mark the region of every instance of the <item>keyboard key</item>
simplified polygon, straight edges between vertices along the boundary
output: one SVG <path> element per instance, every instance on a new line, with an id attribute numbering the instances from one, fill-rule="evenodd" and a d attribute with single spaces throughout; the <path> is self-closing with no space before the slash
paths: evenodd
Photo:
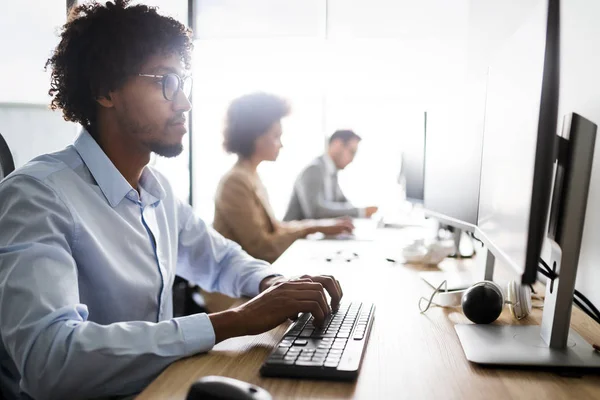
<path id="1" fill-rule="evenodd" d="M 298 339 L 294 341 L 294 346 L 303 346 L 307 345 L 308 341 L 304 339 Z"/>
<path id="2" fill-rule="evenodd" d="M 309 360 L 311 361 L 306 361 L 298 359 L 300 360 L 296 361 L 294 365 L 301 366 L 313 366 L 318 367 L 324 364 L 322 363 L 324 362 Z"/>
<path id="3" fill-rule="evenodd" d="M 299 337 L 304 338 L 309 338 L 312 334 L 314 330 L 315 329 L 310 328 L 306 328 L 300 333 Z"/>

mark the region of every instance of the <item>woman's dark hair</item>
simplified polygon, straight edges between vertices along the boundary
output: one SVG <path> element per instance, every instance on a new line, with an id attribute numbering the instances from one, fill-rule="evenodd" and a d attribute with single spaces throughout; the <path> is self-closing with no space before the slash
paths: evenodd
<path id="1" fill-rule="evenodd" d="M 192 48 L 191 31 L 174 19 L 158 14 L 155 8 L 139 4 L 128 6 L 129 0 L 117 0 L 102 5 L 95 2 L 78 6 L 71 9 L 67 23 L 62 28 L 60 42 L 45 65 L 52 67 L 50 95 L 52 109 L 62 109 L 64 120 L 77 122 L 87 129 L 93 129 L 96 123 L 97 99 L 122 86 L 129 77 L 137 75 L 145 62 L 151 57 L 158 54 L 178 54 L 187 69 L 191 68 L 191 54 Z"/>
<path id="2" fill-rule="evenodd" d="M 266 133 L 272 125 L 288 115 L 290 111 L 289 103 L 285 99 L 269 93 L 258 92 L 239 97 L 232 102 L 227 110 L 224 131 L 224 147 L 227 152 L 236 154 L 242 158 L 249 158 L 255 152 L 255 140 Z"/>

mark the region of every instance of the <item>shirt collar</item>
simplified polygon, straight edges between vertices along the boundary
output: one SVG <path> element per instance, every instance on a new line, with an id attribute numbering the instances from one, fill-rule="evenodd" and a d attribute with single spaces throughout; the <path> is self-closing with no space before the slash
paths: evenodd
<path id="1" fill-rule="evenodd" d="M 142 172 L 139 182 L 139 186 L 150 195 L 150 198 L 146 200 L 142 198 L 142 203 L 147 204 L 152 204 L 156 203 L 165 199 L 166 195 L 166 191 L 157 178 L 155 173 L 150 167 L 146 166 Z"/>
<path id="2" fill-rule="evenodd" d="M 75 142 L 74 147 L 79 154 L 97 183 L 99 187 L 109 203 L 114 209 L 133 189 L 129 183 L 122 175 L 98 144 L 86 130 L 82 130 Z M 141 187 L 157 200 L 161 200 L 165 198 L 166 194 L 164 189 L 157 179 L 153 172 L 145 166 L 139 183 Z"/>
<path id="3" fill-rule="evenodd" d="M 324 163 L 326 168 L 329 175 L 333 175 L 337 173 L 337 169 L 335 165 L 335 164 L 331 158 L 328 153 L 325 153 L 323 157 Z"/>

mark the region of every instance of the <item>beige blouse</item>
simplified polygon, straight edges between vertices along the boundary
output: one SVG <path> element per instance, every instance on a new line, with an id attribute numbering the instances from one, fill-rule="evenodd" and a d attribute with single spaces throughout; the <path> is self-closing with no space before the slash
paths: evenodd
<path id="1" fill-rule="evenodd" d="M 225 237 L 238 243 L 247 253 L 256 258 L 270 262 L 274 262 L 294 241 L 305 236 L 304 230 L 301 225 L 293 222 L 289 223 L 278 221 L 274 216 L 268 197 L 267 192 L 257 173 L 248 169 L 238 162 L 221 180 L 218 186 L 215 201 L 215 213 L 213 227 Z"/>

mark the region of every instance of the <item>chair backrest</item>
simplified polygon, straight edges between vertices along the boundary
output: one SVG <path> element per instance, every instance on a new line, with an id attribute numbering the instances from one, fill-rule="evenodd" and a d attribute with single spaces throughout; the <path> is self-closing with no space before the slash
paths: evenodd
<path id="1" fill-rule="evenodd" d="M 1 180 L 15 169 L 14 162 L 13 158 L 7 143 L 4 139 L 0 133 L 0 180 Z"/>

